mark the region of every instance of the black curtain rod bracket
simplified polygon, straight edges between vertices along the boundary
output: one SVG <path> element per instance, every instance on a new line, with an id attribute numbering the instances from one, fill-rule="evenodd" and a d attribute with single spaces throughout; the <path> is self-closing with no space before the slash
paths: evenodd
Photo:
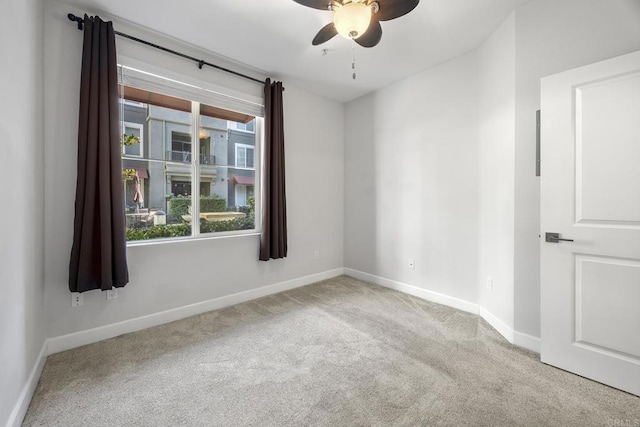
<path id="1" fill-rule="evenodd" d="M 219 70 L 253 81 L 260 84 L 264 84 L 264 81 L 252 77 L 211 63 L 185 54 L 138 38 L 121 32 L 115 31 L 115 34 L 121 37 L 127 38 L 137 42 L 163 51 L 195 62 L 198 64 L 198 68 L 201 69 L 206 65 Z M 67 16 L 70 21 L 77 23 L 78 30 L 83 30 L 84 19 L 69 12 Z"/>
<path id="2" fill-rule="evenodd" d="M 70 12 L 67 16 L 70 21 L 77 22 L 77 29 L 79 30 L 83 30 L 83 24 L 84 22 L 83 18 L 78 17 L 71 13 Z"/>

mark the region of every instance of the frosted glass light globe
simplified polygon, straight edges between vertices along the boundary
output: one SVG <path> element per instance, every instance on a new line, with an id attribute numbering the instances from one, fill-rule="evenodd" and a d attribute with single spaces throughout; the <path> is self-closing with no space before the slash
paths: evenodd
<path id="1" fill-rule="evenodd" d="M 371 21 L 371 7 L 364 3 L 356 2 L 352 2 L 344 5 L 337 9 L 334 13 L 334 24 L 336 29 L 339 34 L 346 38 L 355 39 L 365 33 L 369 26 Z"/>

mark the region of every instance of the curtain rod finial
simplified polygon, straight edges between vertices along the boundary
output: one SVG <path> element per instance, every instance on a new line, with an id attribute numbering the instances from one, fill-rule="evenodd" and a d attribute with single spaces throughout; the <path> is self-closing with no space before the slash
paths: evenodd
<path id="1" fill-rule="evenodd" d="M 83 28 L 83 19 L 74 15 L 75 14 L 70 13 L 69 12 L 67 16 L 70 21 L 72 21 L 77 22 L 77 26 L 78 30 L 82 30 Z"/>

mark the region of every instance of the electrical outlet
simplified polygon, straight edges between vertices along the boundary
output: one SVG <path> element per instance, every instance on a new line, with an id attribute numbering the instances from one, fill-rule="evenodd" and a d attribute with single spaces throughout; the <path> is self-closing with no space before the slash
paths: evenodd
<path id="1" fill-rule="evenodd" d="M 108 289 L 106 293 L 107 295 L 107 300 L 110 300 L 118 298 L 118 292 L 117 288 L 113 287 L 113 288 L 109 290 Z"/>
<path id="2" fill-rule="evenodd" d="M 490 276 L 488 276 L 486 280 L 486 286 L 488 290 L 492 290 L 493 288 L 493 278 Z"/>
<path id="3" fill-rule="evenodd" d="M 415 270 L 415 259 L 411 258 L 410 258 L 408 263 L 411 270 Z"/>
<path id="4" fill-rule="evenodd" d="M 73 292 L 71 294 L 71 303 L 72 307 L 75 307 L 82 306 L 84 302 L 83 293 Z"/>
<path id="5" fill-rule="evenodd" d="M 320 258 L 320 251 L 316 249 L 314 252 L 314 259 L 317 260 Z"/>

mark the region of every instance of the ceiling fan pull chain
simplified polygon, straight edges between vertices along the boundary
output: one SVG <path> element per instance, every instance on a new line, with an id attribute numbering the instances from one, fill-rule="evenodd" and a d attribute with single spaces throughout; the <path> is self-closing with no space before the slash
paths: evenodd
<path id="1" fill-rule="evenodd" d="M 353 40 L 352 49 L 352 53 L 353 57 L 352 62 L 352 71 L 353 69 L 352 76 L 353 80 L 356 80 L 356 76 L 355 59 L 355 43 L 356 45 L 355 39 L 351 39 Z"/>

